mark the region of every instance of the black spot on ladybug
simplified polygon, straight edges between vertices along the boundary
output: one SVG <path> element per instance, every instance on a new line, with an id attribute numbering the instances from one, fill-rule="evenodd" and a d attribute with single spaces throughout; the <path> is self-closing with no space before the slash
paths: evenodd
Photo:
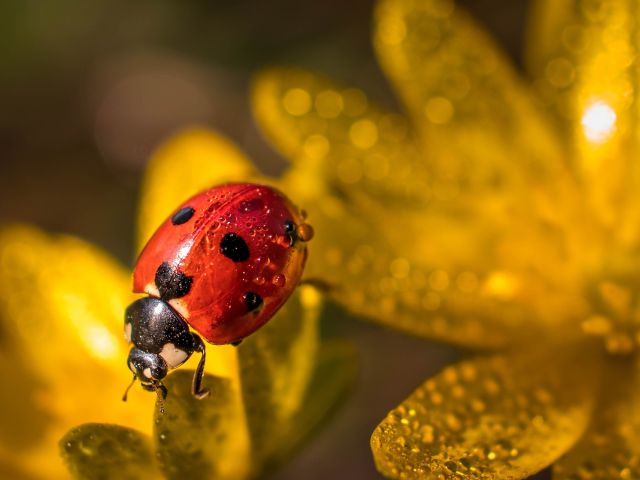
<path id="1" fill-rule="evenodd" d="M 190 290 L 192 284 L 193 278 L 188 276 L 174 268 L 167 262 L 163 262 L 158 268 L 155 275 L 155 282 L 162 300 L 168 300 L 185 296 Z"/>
<path id="2" fill-rule="evenodd" d="M 191 219 L 195 211 L 192 207 L 184 207 L 174 214 L 171 219 L 173 225 L 180 225 L 185 223 Z"/>
<path id="3" fill-rule="evenodd" d="M 242 296 L 249 312 L 253 311 L 259 308 L 263 304 L 263 300 L 261 296 L 253 292 L 247 292 Z"/>
<path id="4" fill-rule="evenodd" d="M 220 243 L 220 250 L 223 255 L 235 262 L 242 262 L 248 260 L 250 256 L 249 248 L 243 238 L 232 232 L 225 234 Z"/>
<path id="5" fill-rule="evenodd" d="M 285 235 L 286 233 L 287 237 L 288 235 L 290 246 L 296 245 L 295 244 L 297 240 L 296 227 L 295 223 L 291 220 L 289 219 L 284 222 Z"/>

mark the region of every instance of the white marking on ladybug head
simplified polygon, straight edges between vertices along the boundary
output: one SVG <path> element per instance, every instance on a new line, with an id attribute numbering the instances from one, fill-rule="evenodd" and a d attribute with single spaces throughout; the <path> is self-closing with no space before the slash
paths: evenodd
<path id="1" fill-rule="evenodd" d="M 132 327 L 131 323 L 127 322 L 126 324 L 125 322 L 124 332 L 124 336 L 125 340 L 129 345 L 131 342 L 132 331 Z"/>
<path id="2" fill-rule="evenodd" d="M 189 312 L 185 302 L 180 299 L 171 299 L 168 303 L 179 313 L 185 320 L 189 320 Z"/>
<path id="3" fill-rule="evenodd" d="M 144 369 L 142 373 L 148 379 L 152 379 L 151 371 L 149 367 L 148 367 Z"/>
<path id="4" fill-rule="evenodd" d="M 159 354 L 165 361 L 168 367 L 173 369 L 181 365 L 189 358 L 189 354 L 183 350 L 176 348 L 173 343 L 166 343 L 163 347 Z"/>
<path id="5" fill-rule="evenodd" d="M 159 298 L 160 294 L 158 289 L 155 284 L 156 283 L 150 282 L 152 283 L 147 284 L 144 289 L 145 293 L 153 297 Z"/>

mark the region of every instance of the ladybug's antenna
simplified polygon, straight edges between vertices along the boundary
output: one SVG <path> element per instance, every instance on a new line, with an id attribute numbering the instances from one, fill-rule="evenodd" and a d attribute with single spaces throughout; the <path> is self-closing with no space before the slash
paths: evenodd
<path id="1" fill-rule="evenodd" d="M 201 353 L 201 357 L 197 367 L 195 371 L 192 386 L 192 393 L 194 397 L 198 399 L 202 399 L 208 396 L 210 392 L 208 389 L 202 389 L 201 385 L 203 377 L 206 358 L 206 350 L 205 346 L 200 337 L 194 334 L 193 337 L 196 344 L 195 350 Z"/>
<path id="2" fill-rule="evenodd" d="M 124 393 L 122 399 L 123 402 L 126 402 L 127 400 L 128 393 L 131 388 L 137 379 L 136 374 L 134 374 L 133 377 L 132 382 L 129 384 Z"/>

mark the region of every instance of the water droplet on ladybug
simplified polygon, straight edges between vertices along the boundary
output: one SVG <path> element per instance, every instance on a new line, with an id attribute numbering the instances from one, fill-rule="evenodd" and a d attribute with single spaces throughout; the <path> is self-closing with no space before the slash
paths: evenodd
<path id="1" fill-rule="evenodd" d="M 241 202 L 239 210 L 244 213 L 255 211 L 263 208 L 264 204 L 263 200 L 259 198 L 248 200 Z"/>
<path id="2" fill-rule="evenodd" d="M 255 285 L 262 285 L 264 284 L 266 280 L 264 276 L 258 275 L 260 276 L 256 276 L 253 281 Z"/>
<path id="3" fill-rule="evenodd" d="M 308 242 L 313 238 L 314 234 L 314 230 L 312 226 L 308 224 L 300 224 L 296 230 L 296 234 L 299 239 L 304 242 Z"/>
<path id="4" fill-rule="evenodd" d="M 284 287 L 286 283 L 286 277 L 281 274 L 277 274 L 272 277 L 272 284 L 277 287 Z"/>
<path id="5" fill-rule="evenodd" d="M 280 246 L 285 247 L 285 248 L 290 246 L 291 245 L 291 241 L 289 236 L 287 235 L 277 235 L 275 238 L 275 243 Z"/>

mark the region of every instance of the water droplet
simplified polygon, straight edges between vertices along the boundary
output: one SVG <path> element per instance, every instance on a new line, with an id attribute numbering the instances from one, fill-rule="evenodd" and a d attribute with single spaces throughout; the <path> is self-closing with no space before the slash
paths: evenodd
<path id="1" fill-rule="evenodd" d="M 432 426 L 430 425 L 424 425 L 420 430 L 420 432 L 422 436 L 421 438 L 422 442 L 427 443 L 432 443 L 434 440 L 434 430 Z"/>
<path id="2" fill-rule="evenodd" d="M 259 198 L 255 198 L 250 200 L 246 200 L 241 202 L 239 210 L 244 213 L 247 213 L 262 209 L 264 207 L 264 203 L 262 199 Z"/>
<path id="3" fill-rule="evenodd" d="M 286 277 L 281 274 L 277 274 L 272 277 L 272 284 L 277 287 L 281 288 L 285 286 L 286 282 Z"/>

